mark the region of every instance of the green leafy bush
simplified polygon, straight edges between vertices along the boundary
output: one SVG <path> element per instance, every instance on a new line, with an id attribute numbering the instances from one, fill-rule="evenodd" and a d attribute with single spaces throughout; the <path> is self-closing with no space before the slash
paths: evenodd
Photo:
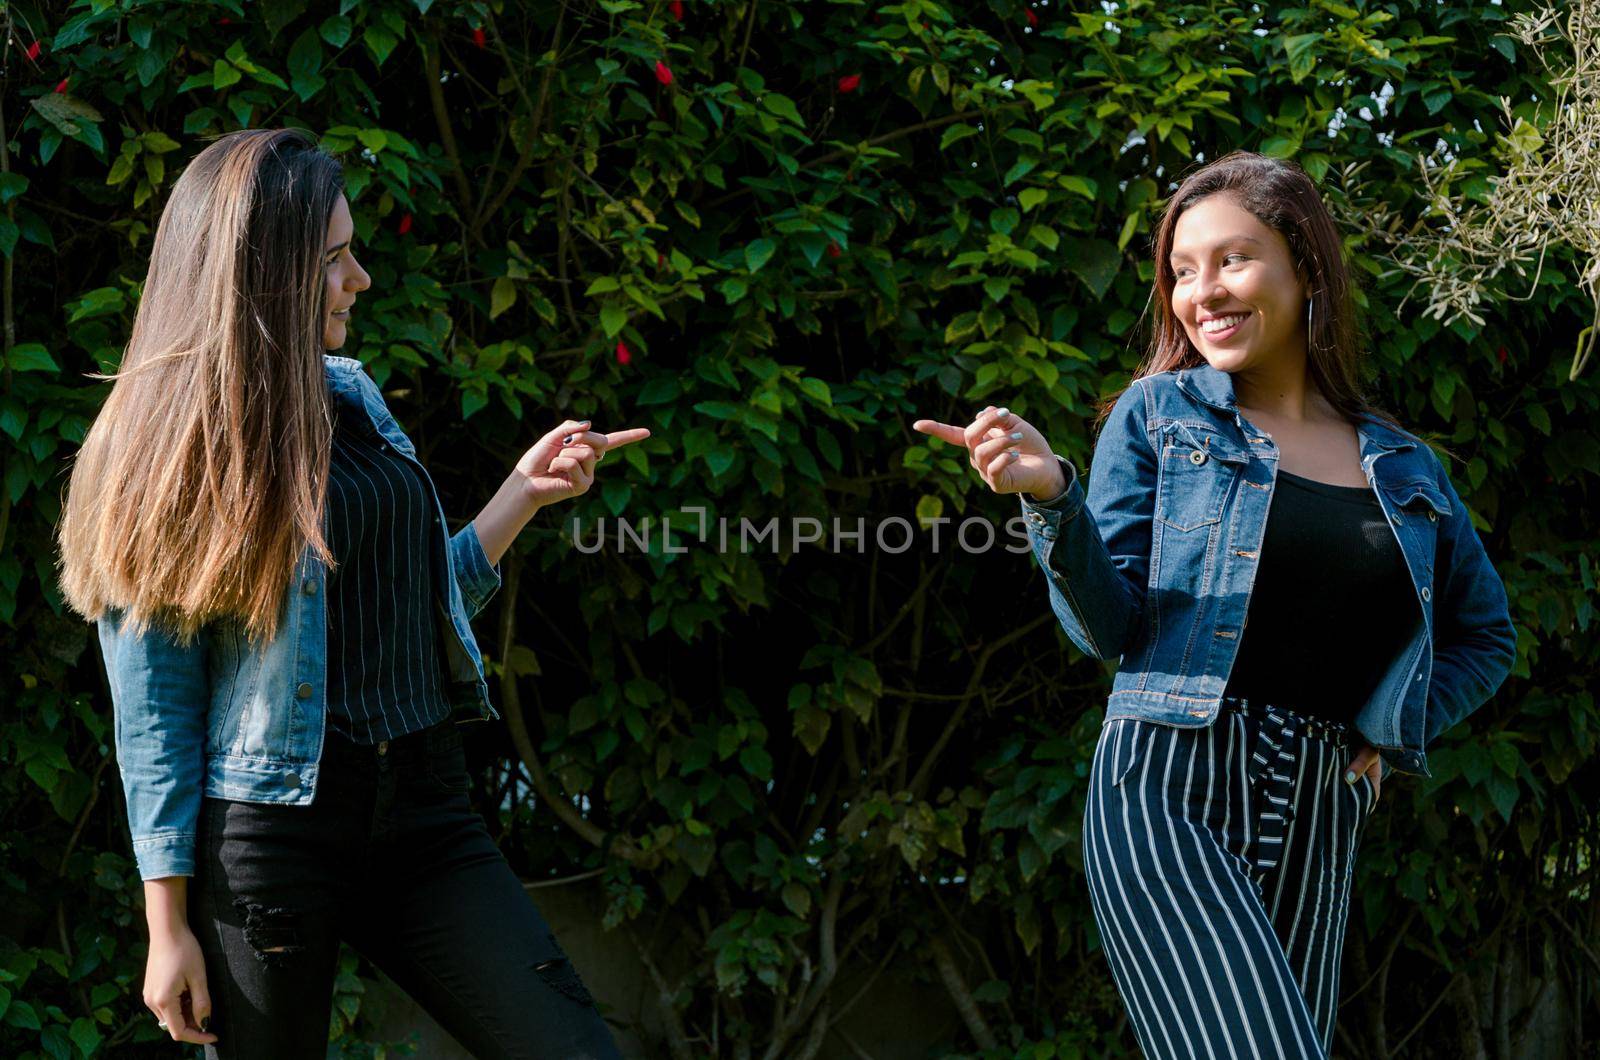
<path id="1" fill-rule="evenodd" d="M 960 418 L 1000 401 L 1042 424 L 1059 450 L 1086 468 L 1095 401 L 1123 383 L 1138 360 L 1152 223 L 1180 172 L 1239 145 L 1299 160 L 1340 210 L 1358 209 L 1343 176 L 1364 164 L 1363 194 L 1410 218 L 1430 208 L 1414 194 L 1418 153 L 1482 159 L 1465 177 L 1491 178 L 1501 95 L 1531 130 L 1549 121 L 1545 77 L 1499 32 L 1516 3 L 1266 5 L 784 2 L 258 3 L 80 0 L 66 8 L 12 4 L 0 190 L 5 312 L 0 505 L 0 776 L 0 1052 L 63 1058 L 162 1047 L 139 997 L 145 931 L 109 738 L 110 706 L 89 629 L 61 610 L 50 545 L 67 463 L 104 394 L 79 373 L 117 363 L 169 183 L 209 135 L 244 126 L 303 125 L 345 158 L 359 252 L 374 281 L 346 351 L 365 360 L 461 520 L 471 516 L 534 437 L 568 414 L 654 430 L 583 499 L 539 516 L 506 562 L 506 584 L 479 624 L 506 724 L 472 736 L 479 804 L 498 821 L 506 854 L 530 879 L 602 870 L 606 924 L 630 935 L 670 1006 L 658 1052 L 678 1056 L 844 1056 L 836 1026 L 875 977 L 919 977 L 948 992 L 958 1013 L 943 1053 L 1092 1057 L 1133 1049 L 1095 937 L 1079 865 L 1082 796 L 1109 676 L 1056 632 L 1031 558 L 919 533 L 906 551 L 880 546 L 873 529 L 891 517 L 1009 519 L 1014 503 L 983 493 L 963 461 L 908 429 L 915 415 Z M 1346 971 L 1341 1050 L 1376 1056 L 1506 1054 L 1554 1005 L 1571 1046 L 1594 1042 L 1596 773 L 1594 496 L 1600 465 L 1593 380 L 1567 381 L 1561 355 L 1593 310 L 1558 250 L 1524 300 L 1493 307 L 1482 327 L 1419 315 L 1374 240 L 1351 237 L 1378 390 L 1402 418 L 1462 459 L 1449 464 L 1508 586 L 1521 639 L 1514 677 L 1433 759 L 1435 777 L 1388 787 L 1362 856 Z M 818 520 L 819 544 L 716 548 L 718 523 Z M 620 516 L 651 519 L 648 544 L 578 552 Z M 352 1043 L 365 1035 L 358 982 L 342 990 L 333 1033 Z M 866 535 L 832 550 L 834 523 Z"/>

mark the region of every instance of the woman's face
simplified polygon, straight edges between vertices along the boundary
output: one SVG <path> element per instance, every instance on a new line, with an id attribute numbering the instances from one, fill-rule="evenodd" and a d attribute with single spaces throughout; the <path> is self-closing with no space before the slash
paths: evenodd
<path id="1" fill-rule="evenodd" d="M 340 349 L 345 345 L 348 322 L 357 293 L 370 287 L 371 278 L 358 264 L 350 246 L 354 235 L 353 222 L 346 198 L 340 195 L 331 214 L 322 259 L 325 281 L 325 304 L 329 312 L 324 321 L 324 347 L 330 351 Z"/>
<path id="2" fill-rule="evenodd" d="M 1195 347 L 1213 367 L 1229 372 L 1276 362 L 1285 357 L 1305 355 L 1306 284 L 1297 273 L 1286 240 L 1223 192 L 1206 197 L 1183 212 L 1175 223 L 1169 261 L 1174 275 L 1171 309 Z"/>

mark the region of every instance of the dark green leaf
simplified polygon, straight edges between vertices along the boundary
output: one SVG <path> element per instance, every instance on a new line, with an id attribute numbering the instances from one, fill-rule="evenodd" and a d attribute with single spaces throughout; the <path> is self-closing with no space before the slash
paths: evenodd
<path id="1" fill-rule="evenodd" d="M 328 44 L 336 48 L 342 48 L 350 39 L 353 27 L 350 19 L 341 14 L 327 18 L 319 25 L 319 33 Z"/>
<path id="2" fill-rule="evenodd" d="M 775 252 L 776 246 L 770 239 L 760 238 L 748 244 L 745 249 L 745 258 L 748 270 L 752 273 L 758 272 L 771 258 Z"/>

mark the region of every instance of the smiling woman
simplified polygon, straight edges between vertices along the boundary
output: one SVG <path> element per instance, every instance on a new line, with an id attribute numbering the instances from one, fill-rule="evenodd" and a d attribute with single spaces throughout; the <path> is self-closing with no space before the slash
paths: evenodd
<path id="1" fill-rule="evenodd" d="M 968 449 L 968 461 L 994 492 L 1020 494 L 1023 518 L 1062 630 L 1089 656 L 1119 662 L 1095 751 L 1083 820 L 1084 868 L 1103 949 L 1146 1056 L 1251 1055 L 1326 1056 L 1333 1036 L 1353 864 L 1387 770 L 1427 773 L 1426 747 L 1488 698 L 1510 672 L 1516 640 L 1505 590 L 1443 469 L 1429 449 L 1363 396 L 1340 239 L 1314 185 L 1297 165 L 1237 151 L 1191 174 L 1173 194 L 1156 235 L 1156 326 L 1149 352 L 1130 386 L 1107 402 L 1087 490 L 1035 427 L 1005 408 L 985 408 L 965 427 L 919 419 L 916 428 Z"/>
<path id="2" fill-rule="evenodd" d="M 348 325 L 358 293 L 371 287 L 371 278 L 356 260 L 353 249 L 354 226 L 348 203 L 341 194 L 336 201 L 329 220 L 328 241 L 323 262 L 325 281 L 324 304 L 329 307 L 324 330 L 323 345 L 329 351 L 341 349 L 345 345 Z"/>
<path id="3" fill-rule="evenodd" d="M 1180 323 L 1191 346 L 1203 350 L 1215 366 L 1237 374 L 1256 365 L 1285 362 L 1287 351 L 1306 348 L 1310 316 L 1314 307 L 1309 278 L 1285 238 L 1228 194 L 1204 197 L 1180 215 L 1170 231 L 1171 247 L 1169 257 L 1172 316 Z"/>
<path id="4" fill-rule="evenodd" d="M 75 464 L 61 524 L 62 585 L 70 605 L 97 625 L 115 712 L 115 742 L 150 934 L 143 1000 L 172 1039 L 206 1044 L 210 1056 L 312 1056 L 326 1051 L 338 950 L 345 941 L 384 970 L 476 1056 L 613 1057 L 617 1049 L 587 990 L 473 807 L 458 721 L 496 718 L 471 621 L 500 586 L 499 557 L 540 507 L 587 491 L 602 455 L 650 433 L 593 431 L 588 421 L 560 422 L 521 456 L 485 509 L 452 535 L 428 470 L 359 361 L 341 355 L 355 298 L 373 283 L 352 252 L 354 226 L 338 162 L 299 130 L 247 130 L 222 136 L 189 163 L 162 214 L 130 342 L 113 386 Z"/>

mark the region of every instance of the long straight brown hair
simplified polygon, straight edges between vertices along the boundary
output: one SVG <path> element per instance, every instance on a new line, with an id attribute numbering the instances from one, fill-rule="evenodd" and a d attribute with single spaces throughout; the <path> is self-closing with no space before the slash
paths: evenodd
<path id="1" fill-rule="evenodd" d="M 1175 225 L 1184 212 L 1208 196 L 1223 193 L 1286 239 L 1297 271 L 1307 279 L 1312 304 L 1307 336 L 1307 365 L 1312 382 L 1333 407 L 1352 423 L 1367 414 L 1403 430 L 1400 424 L 1371 399 L 1360 379 L 1364 355 L 1351 296 L 1352 281 L 1336 226 L 1313 181 L 1297 163 L 1237 149 L 1205 165 L 1186 177 L 1168 201 L 1154 235 L 1154 285 L 1150 300 L 1154 318 L 1146 352 L 1132 379 L 1206 363 L 1173 313 L 1171 303 L 1176 279 L 1169 260 Z M 1122 390 L 1099 405 L 1096 428 L 1104 421 Z"/>
<path id="2" fill-rule="evenodd" d="M 159 620 L 187 643 L 207 623 L 226 616 L 240 620 L 253 640 L 270 640 L 277 632 L 285 591 L 307 544 L 332 565 L 321 527 L 333 428 L 323 364 L 325 291 L 321 262 L 330 216 L 343 190 L 342 167 L 304 131 L 241 130 L 221 136 L 195 156 L 178 179 L 161 216 L 130 338 L 116 373 L 85 373 L 114 383 L 74 462 L 58 530 L 60 582 L 67 604 L 91 622 L 116 606 L 136 632 Z"/>

